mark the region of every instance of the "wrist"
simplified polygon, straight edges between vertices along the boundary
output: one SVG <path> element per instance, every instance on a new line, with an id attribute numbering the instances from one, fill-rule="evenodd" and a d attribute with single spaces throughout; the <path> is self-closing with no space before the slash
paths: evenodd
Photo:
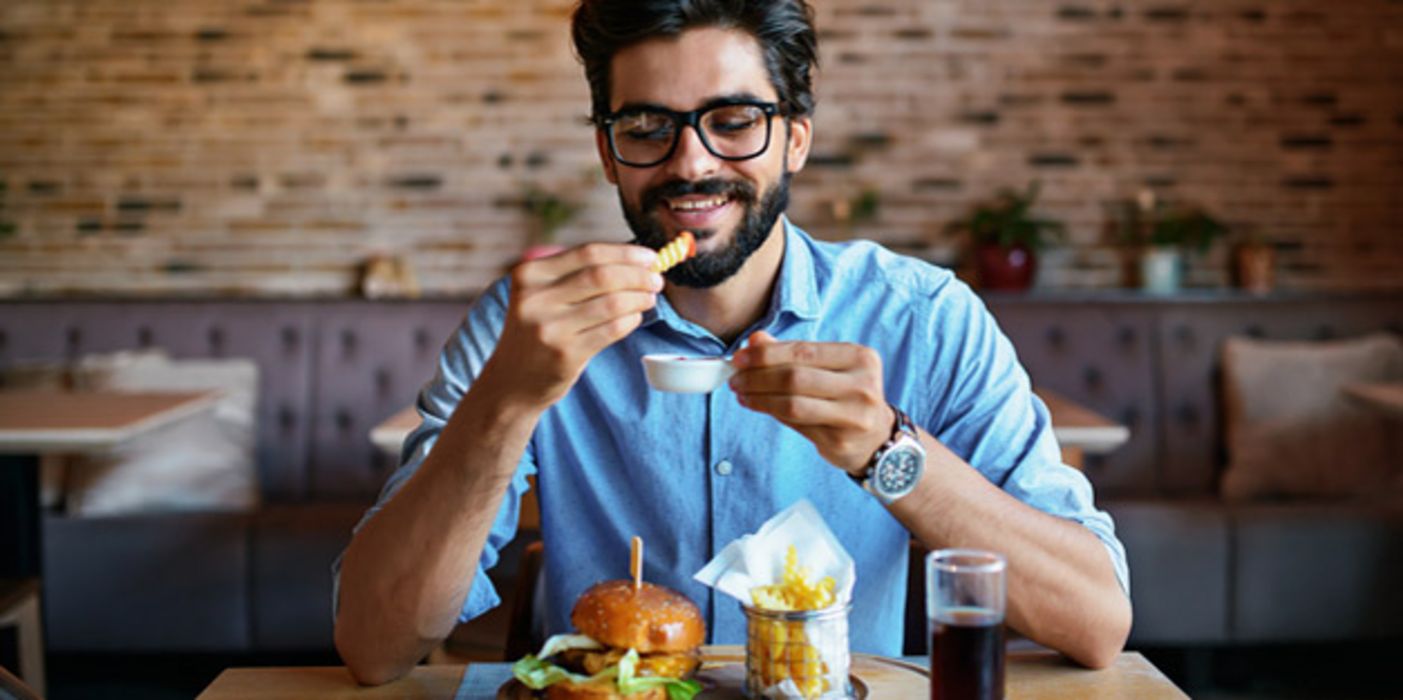
<path id="1" fill-rule="evenodd" d="M 888 403 L 885 408 L 887 418 L 885 422 L 880 423 L 873 433 L 872 437 L 865 442 L 871 447 L 861 452 L 861 461 L 845 469 L 849 476 L 859 482 L 865 478 L 869 469 L 875 464 L 876 457 L 887 443 L 896 433 L 900 426 L 900 416 L 897 409 L 892 404 Z"/>
<path id="2" fill-rule="evenodd" d="M 516 380 L 511 372 L 503 372 L 496 360 L 489 360 L 469 390 L 475 403 L 490 407 L 494 422 L 508 425 L 524 421 L 533 426 L 537 420 L 554 402 L 524 388 L 522 382 Z"/>
<path id="3" fill-rule="evenodd" d="M 861 477 L 853 477 L 862 487 L 885 505 L 889 506 L 913 492 L 925 469 L 926 453 L 916 428 L 910 419 L 895 406 L 890 406 L 896 419 L 889 435 L 875 452 Z"/>

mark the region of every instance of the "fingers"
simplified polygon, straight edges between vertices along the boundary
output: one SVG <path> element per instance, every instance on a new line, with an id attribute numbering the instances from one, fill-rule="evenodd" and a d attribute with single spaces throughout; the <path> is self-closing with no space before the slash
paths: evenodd
<path id="1" fill-rule="evenodd" d="M 790 394 L 826 399 L 836 399 L 861 392 L 860 378 L 854 374 L 806 366 L 773 366 L 758 367 L 737 373 L 730 381 L 731 389 L 739 395 L 751 396 L 770 394 Z"/>
<path id="2" fill-rule="evenodd" d="M 563 333 L 582 333 L 597 326 L 622 318 L 640 315 L 656 304 L 657 296 L 651 292 L 615 292 L 610 294 L 600 295 L 563 310 L 559 321 Z"/>
<path id="3" fill-rule="evenodd" d="M 541 296 L 543 303 L 560 304 L 579 304 L 602 294 L 629 291 L 657 294 L 663 287 L 663 279 L 661 275 L 646 268 L 627 264 L 606 264 L 591 266 L 573 271 L 553 282 L 547 290 L 542 290 Z"/>
<path id="4" fill-rule="evenodd" d="M 835 428 L 840 427 L 858 428 L 859 424 L 852 419 L 852 412 L 846 409 L 843 402 L 809 396 L 788 394 L 738 394 L 738 401 L 747 408 L 769 415 L 791 427 L 802 427 L 806 426 Z"/>
<path id="5" fill-rule="evenodd" d="M 857 344 L 797 341 L 793 342 L 780 342 L 763 332 L 757 332 L 750 337 L 750 344 L 734 354 L 733 363 L 739 370 L 792 365 L 812 367 L 833 370 L 853 370 L 880 371 L 880 361 L 876 353 L 869 348 Z"/>
<path id="6" fill-rule="evenodd" d="M 657 259 L 657 253 L 646 247 L 628 244 L 592 243 L 571 249 L 557 255 L 521 263 L 513 269 L 513 281 L 520 286 L 531 287 L 548 285 L 579 270 L 591 267 L 619 265 L 637 267 L 647 270 Z"/>
<path id="7" fill-rule="evenodd" d="M 636 313 L 610 319 L 605 322 L 580 331 L 576 336 L 581 344 L 593 352 L 597 352 L 628 335 L 642 323 L 642 313 Z"/>

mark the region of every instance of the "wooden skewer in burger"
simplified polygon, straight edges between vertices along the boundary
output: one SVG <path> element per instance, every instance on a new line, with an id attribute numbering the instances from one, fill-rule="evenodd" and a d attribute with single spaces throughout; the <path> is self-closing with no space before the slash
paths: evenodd
<path id="1" fill-rule="evenodd" d="M 699 646 L 705 641 L 705 624 L 695 603 L 674 590 L 642 581 L 643 543 L 640 537 L 633 537 L 630 550 L 630 580 L 608 580 L 590 587 L 577 599 L 570 618 L 578 634 L 552 636 L 536 655 L 528 655 L 513 665 L 515 679 L 545 700 L 687 700 L 701 690 L 700 684 L 690 679 L 700 664 Z"/>

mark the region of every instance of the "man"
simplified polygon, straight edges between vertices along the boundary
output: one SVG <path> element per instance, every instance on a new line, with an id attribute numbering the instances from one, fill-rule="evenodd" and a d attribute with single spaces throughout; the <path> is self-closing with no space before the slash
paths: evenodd
<path id="1" fill-rule="evenodd" d="M 715 643 L 742 643 L 745 625 L 737 604 L 690 579 L 721 548 L 801 497 L 813 501 L 858 564 L 850 633 L 854 651 L 900 653 L 907 545 L 912 535 L 931 547 L 963 546 L 999 551 L 1008 558 L 1008 624 L 1092 668 L 1106 665 L 1122 648 L 1130 623 L 1123 550 L 1080 473 L 1061 465 L 1045 407 L 1036 400 L 1008 342 L 974 295 L 947 272 L 871 245 L 818 243 L 783 218 L 790 176 L 802 169 L 811 144 L 816 36 L 804 1 L 586 0 L 573 17 L 573 36 L 591 86 L 599 156 L 639 245 L 592 244 L 520 265 L 482 297 L 443 353 L 438 374 L 419 397 L 423 423 L 406 444 L 407 459 L 353 538 L 340 568 L 336 646 L 358 680 L 374 684 L 401 676 L 462 621 L 500 602 L 484 572 L 513 535 L 527 475 L 537 474 L 545 552 L 546 631 L 567 632 L 571 601 L 596 580 L 626 577 L 630 535 L 646 538 L 648 578 L 681 590 L 700 605 Z M 728 386 L 708 395 L 665 394 L 646 387 L 639 357 L 651 352 L 733 356 L 739 371 Z M 696 233 L 698 256 L 662 277 L 648 270 L 657 249 L 683 229 Z"/>

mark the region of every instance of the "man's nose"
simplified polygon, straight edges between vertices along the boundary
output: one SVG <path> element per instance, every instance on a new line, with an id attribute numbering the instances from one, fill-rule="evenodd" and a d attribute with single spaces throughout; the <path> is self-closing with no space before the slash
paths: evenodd
<path id="1" fill-rule="evenodd" d="M 680 179 L 687 181 L 697 181 L 714 175 L 720 167 L 720 160 L 708 151 L 697 127 L 686 126 L 682 128 L 678 136 L 679 141 L 672 157 L 667 163 L 670 173 Z"/>

